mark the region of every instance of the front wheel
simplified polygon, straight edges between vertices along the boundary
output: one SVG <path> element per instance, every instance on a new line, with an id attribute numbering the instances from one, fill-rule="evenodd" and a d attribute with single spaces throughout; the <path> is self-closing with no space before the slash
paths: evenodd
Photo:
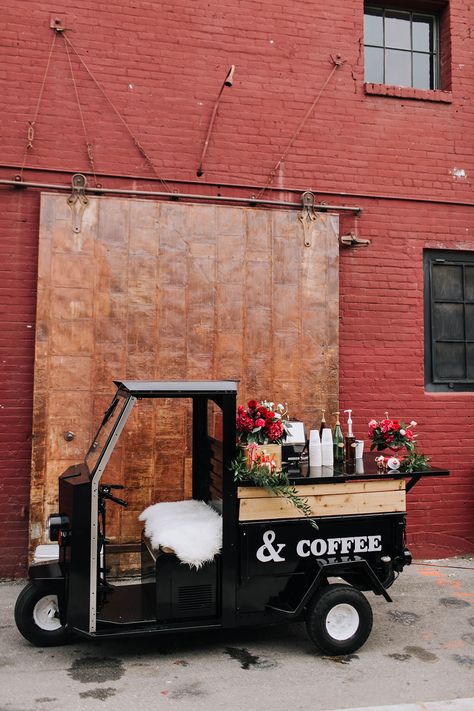
<path id="1" fill-rule="evenodd" d="M 68 641 L 69 635 L 67 628 L 60 622 L 58 595 L 51 589 L 35 583 L 29 583 L 20 593 L 15 606 L 15 621 L 18 629 L 23 636 L 35 646 L 54 646 L 63 644 Z"/>
<path id="2" fill-rule="evenodd" d="M 309 605 L 307 616 L 306 625 L 309 636 L 315 645 L 324 653 L 331 655 L 340 655 L 352 653 L 361 647 L 370 635 L 373 622 L 373 616 L 371 607 L 364 595 L 350 585 L 333 584 L 325 587 L 316 594 Z"/>

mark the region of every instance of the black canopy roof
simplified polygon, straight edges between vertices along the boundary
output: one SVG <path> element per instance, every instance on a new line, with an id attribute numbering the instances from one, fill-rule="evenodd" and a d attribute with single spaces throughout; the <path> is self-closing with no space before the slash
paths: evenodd
<path id="1" fill-rule="evenodd" d="M 120 389 L 128 392 L 135 397 L 154 397 L 158 396 L 171 397 L 190 397 L 194 395 L 210 395 L 233 394 L 237 394 L 238 381 L 223 380 L 221 381 L 114 381 L 115 385 Z"/>

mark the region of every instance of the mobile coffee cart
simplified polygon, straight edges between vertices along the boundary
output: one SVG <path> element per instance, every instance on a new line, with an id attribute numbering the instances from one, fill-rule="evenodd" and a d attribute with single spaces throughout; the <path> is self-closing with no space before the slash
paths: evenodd
<path id="1" fill-rule="evenodd" d="M 391 602 L 387 589 L 412 558 L 405 544 L 405 494 L 424 476 L 448 475 L 449 471 L 437 469 L 407 475 L 396 471 L 380 474 L 368 460 L 351 473 L 341 467 L 310 470 L 309 475 L 292 477 L 292 482 L 312 507 L 318 531 L 286 501 L 261 488 L 235 484 L 228 467 L 236 452 L 236 381 L 187 382 L 126 382 L 116 382 L 117 390 L 83 463 L 68 468 L 59 478 L 59 513 L 48 520 L 50 540 L 59 542 L 59 558 L 29 567 L 29 582 L 16 601 L 15 619 L 22 636 L 37 646 L 64 644 L 73 632 L 91 638 L 138 636 L 193 630 L 216 629 L 305 620 L 311 640 L 326 654 L 347 654 L 359 648 L 371 634 L 372 610 L 362 591 L 371 591 Z M 222 540 L 220 552 L 199 568 L 183 564 L 171 547 L 157 548 L 144 533 L 141 542 L 141 580 L 122 584 L 107 580 L 106 502 L 127 505 L 113 494 L 114 486 L 100 481 L 133 407 L 143 398 L 183 398 L 192 402 L 192 496 L 221 516 Z M 222 438 L 218 440 L 209 435 L 208 412 L 211 403 L 222 415 Z M 193 535 L 200 537 L 198 521 Z"/>

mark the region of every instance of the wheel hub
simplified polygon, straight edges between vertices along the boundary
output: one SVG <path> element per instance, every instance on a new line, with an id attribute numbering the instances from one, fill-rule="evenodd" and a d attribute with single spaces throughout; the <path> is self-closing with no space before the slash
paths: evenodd
<path id="1" fill-rule="evenodd" d="M 57 595 L 47 595 L 39 600 L 36 604 L 33 610 L 33 617 L 36 625 L 40 628 L 46 631 L 53 631 L 58 629 L 62 626 L 59 617 L 59 611 Z"/>
<path id="2" fill-rule="evenodd" d="M 357 611 L 352 605 L 346 603 L 342 603 L 334 606 L 327 614 L 325 622 L 328 634 L 335 640 L 342 641 L 349 639 L 356 633 L 359 626 L 359 615 Z"/>

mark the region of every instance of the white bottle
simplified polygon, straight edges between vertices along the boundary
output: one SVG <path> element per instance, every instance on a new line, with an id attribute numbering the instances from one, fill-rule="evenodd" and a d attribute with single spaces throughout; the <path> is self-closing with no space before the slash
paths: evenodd
<path id="1" fill-rule="evenodd" d="M 330 428 L 324 428 L 322 434 L 321 442 L 322 462 L 322 466 L 333 466 L 334 461 L 332 432 Z"/>
<path id="2" fill-rule="evenodd" d="M 309 464 L 310 468 L 322 466 L 322 455 L 321 444 L 318 430 L 310 430 L 309 449 Z"/>

